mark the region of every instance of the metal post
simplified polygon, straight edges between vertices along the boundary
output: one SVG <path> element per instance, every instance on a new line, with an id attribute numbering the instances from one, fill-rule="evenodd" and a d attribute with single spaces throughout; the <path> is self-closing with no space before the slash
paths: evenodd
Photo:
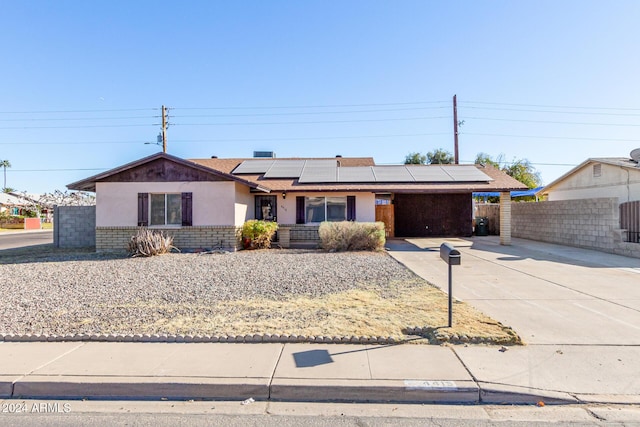
<path id="1" fill-rule="evenodd" d="M 452 266 L 450 263 L 448 266 L 448 327 L 451 328 L 452 326 Z"/>

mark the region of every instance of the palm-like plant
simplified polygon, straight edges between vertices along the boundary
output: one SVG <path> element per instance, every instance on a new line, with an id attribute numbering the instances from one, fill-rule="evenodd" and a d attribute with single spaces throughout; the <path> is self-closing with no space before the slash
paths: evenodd
<path id="1" fill-rule="evenodd" d="M 6 169 L 10 167 L 11 167 L 11 163 L 7 160 L 0 160 L 0 168 L 1 166 L 4 170 L 4 182 L 3 189 L 6 188 Z"/>

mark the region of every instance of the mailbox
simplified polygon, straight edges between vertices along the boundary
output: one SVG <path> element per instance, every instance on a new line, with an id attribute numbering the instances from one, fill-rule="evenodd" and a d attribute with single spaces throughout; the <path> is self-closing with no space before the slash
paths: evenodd
<path id="1" fill-rule="evenodd" d="M 449 265 L 461 265 L 461 256 L 460 252 L 448 243 L 443 243 L 440 247 L 440 257 Z"/>

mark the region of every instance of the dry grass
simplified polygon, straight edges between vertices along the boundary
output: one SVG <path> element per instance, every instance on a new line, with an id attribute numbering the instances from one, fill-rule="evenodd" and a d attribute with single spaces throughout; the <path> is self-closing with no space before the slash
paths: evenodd
<path id="1" fill-rule="evenodd" d="M 425 339 L 418 342 L 439 342 L 451 340 L 455 342 L 480 341 L 501 344 L 520 344 L 521 340 L 512 329 L 488 317 L 466 303 L 455 301 L 453 312 L 453 328 L 447 328 L 448 296 L 416 275 L 411 278 L 395 281 L 384 286 L 368 287 L 363 285 L 356 289 L 317 296 L 289 295 L 283 298 L 256 297 L 205 304 L 195 301 L 168 302 L 160 299 L 123 303 L 119 301 L 108 301 L 104 306 L 112 311 L 125 314 L 118 319 L 135 319 L 136 333 L 197 334 L 207 335 L 289 334 L 332 337 L 371 336 L 393 337 L 400 341 L 411 338 L 406 329 L 414 327 L 431 328 Z M 92 257 L 102 257 L 85 250 L 57 250 L 49 244 L 0 252 L 0 264 L 49 261 Z M 70 319 L 64 312 L 52 313 L 51 320 L 63 322 L 69 331 L 89 329 L 106 333 L 119 333 L 130 328 L 131 324 L 114 324 L 114 319 L 94 317 Z"/>

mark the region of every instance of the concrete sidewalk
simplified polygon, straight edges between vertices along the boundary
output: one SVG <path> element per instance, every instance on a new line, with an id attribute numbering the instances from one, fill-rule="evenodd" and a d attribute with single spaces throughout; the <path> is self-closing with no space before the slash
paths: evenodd
<path id="1" fill-rule="evenodd" d="M 478 382 L 454 349 L 440 346 L 408 345 L 387 346 L 326 344 L 135 343 L 6 343 L 0 343 L 0 365 L 2 369 L 0 380 L 0 398 L 111 399 L 197 399 L 303 401 L 456 403 L 535 403 L 543 399 L 546 403 L 579 402 L 578 398 L 567 393 Z M 481 349 L 497 358 L 500 353 L 496 347 Z M 483 355 L 468 353 L 470 359 L 481 360 Z"/>
<path id="2" fill-rule="evenodd" d="M 640 260 L 514 239 L 514 246 L 500 247 L 493 238 L 452 240 L 463 251 L 462 266 L 454 268 L 454 295 L 469 302 L 494 318 L 514 327 L 529 344 L 505 349 L 495 346 L 370 345 L 275 343 L 249 344 L 215 343 L 0 342 L 0 398 L 113 399 L 187 399 L 305 401 L 456 403 L 605 403 L 640 404 Z M 439 239 L 388 242 L 391 255 L 436 285 L 446 287 L 446 265 L 438 257 Z"/>

